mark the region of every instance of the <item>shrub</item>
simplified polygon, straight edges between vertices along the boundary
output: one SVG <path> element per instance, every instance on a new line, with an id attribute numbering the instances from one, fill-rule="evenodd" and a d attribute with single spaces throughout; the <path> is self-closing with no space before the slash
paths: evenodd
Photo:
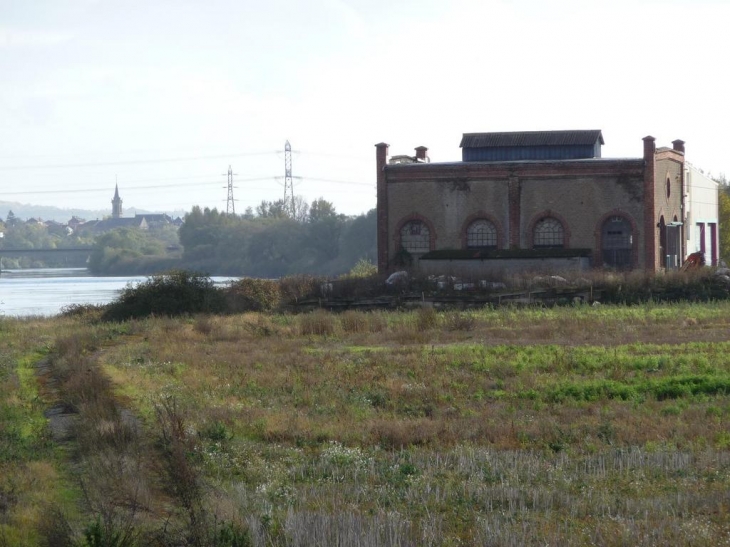
<path id="1" fill-rule="evenodd" d="M 324 279 L 309 275 L 295 275 L 281 278 L 279 282 L 280 286 L 281 296 L 292 303 L 305 298 L 319 297 L 321 284 L 325 282 Z"/>
<path id="2" fill-rule="evenodd" d="M 271 311 L 277 307 L 281 299 L 281 289 L 278 281 L 265 279 L 245 278 L 231 283 L 226 291 L 226 295 L 230 311 L 237 312 L 260 311 Z"/>
<path id="3" fill-rule="evenodd" d="M 348 277 L 361 278 L 365 278 L 374 276 L 378 274 L 378 269 L 376 265 L 372 263 L 369 259 L 361 258 L 350 271 L 347 275 Z"/>
<path id="4" fill-rule="evenodd" d="M 383 295 L 386 289 L 384 276 L 374 275 L 363 277 L 343 276 L 331 282 L 331 288 L 325 296 L 336 298 L 353 298 L 376 297 Z"/>
<path id="5" fill-rule="evenodd" d="M 80 544 L 81 547 L 134 547 L 137 543 L 133 533 L 128 530 L 118 528 L 102 523 L 101 517 L 97 517 L 97 519 L 87 525 L 84 531 L 84 537 L 85 541 Z"/>
<path id="6" fill-rule="evenodd" d="M 321 310 L 300 316 L 299 320 L 300 326 L 300 331 L 302 335 L 318 335 L 322 336 L 333 335 L 335 332 L 335 319 L 330 313 Z"/>
<path id="7" fill-rule="evenodd" d="M 174 316 L 197 313 L 220 313 L 226 310 L 223 292 L 215 286 L 209 277 L 196 273 L 180 270 L 150 277 L 136 285 L 128 285 L 116 300 L 110 304 L 101 318 L 105 320 L 118 321 L 154 315 L 165 316 Z"/>
<path id="8" fill-rule="evenodd" d="M 422 307 L 417 311 L 416 325 L 419 332 L 430 330 L 438 326 L 438 315 L 434 308 L 430 307 Z"/>
<path id="9" fill-rule="evenodd" d="M 87 321 L 91 321 L 98 320 L 102 315 L 106 307 L 102 305 L 90 304 L 71 304 L 61 308 L 60 313 L 61 317 L 69 317 L 78 318 Z"/>

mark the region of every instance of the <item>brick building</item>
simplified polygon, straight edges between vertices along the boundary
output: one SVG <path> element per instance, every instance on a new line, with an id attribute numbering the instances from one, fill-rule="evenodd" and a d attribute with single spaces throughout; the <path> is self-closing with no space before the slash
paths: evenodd
<path id="1" fill-rule="evenodd" d="M 558 268 L 571 266 L 640 269 L 650 272 L 677 267 L 685 257 L 683 222 L 685 143 L 677 139 L 671 148 L 657 148 L 653 136 L 643 138 L 643 156 L 634 158 L 601 158 L 602 131 L 596 130 L 464 134 L 461 142 L 462 162 L 430 163 L 425 146 L 416 148 L 416 156 L 388 156 L 388 144 L 376 144 L 378 236 L 378 271 L 388 272 L 407 262 L 426 272 L 451 270 L 476 271 L 501 268 Z"/>

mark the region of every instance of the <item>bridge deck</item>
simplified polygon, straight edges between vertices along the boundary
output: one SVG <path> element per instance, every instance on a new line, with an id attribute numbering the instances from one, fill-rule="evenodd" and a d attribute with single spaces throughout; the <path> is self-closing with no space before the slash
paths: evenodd
<path id="1" fill-rule="evenodd" d="M 86 247 L 88 248 L 54 248 L 32 249 L 18 249 L 14 248 L 8 249 L 0 248 L 0 255 L 21 255 L 30 254 L 53 253 L 62 253 L 60 252 L 69 253 L 69 252 L 76 253 L 89 253 L 94 249 Z"/>

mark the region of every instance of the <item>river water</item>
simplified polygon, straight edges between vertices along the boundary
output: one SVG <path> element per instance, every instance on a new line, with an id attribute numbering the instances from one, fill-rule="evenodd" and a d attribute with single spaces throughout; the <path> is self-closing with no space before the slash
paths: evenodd
<path id="1" fill-rule="evenodd" d="M 19 317 L 36 315 L 45 316 L 57 315 L 65 306 L 73 304 L 106 304 L 113 300 L 125 286 L 143 281 L 147 277 L 96 277 L 89 275 L 86 269 L 47 269 L 3 270 L 0 274 L 0 315 Z M 212 278 L 218 283 L 222 283 L 233 278 Z"/>

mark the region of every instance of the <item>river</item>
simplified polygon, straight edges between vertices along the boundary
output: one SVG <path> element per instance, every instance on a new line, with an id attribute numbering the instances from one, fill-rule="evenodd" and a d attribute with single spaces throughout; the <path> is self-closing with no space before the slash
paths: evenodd
<path id="1" fill-rule="evenodd" d="M 3 270 L 0 276 L 0 315 L 8 317 L 45 316 L 57 315 L 65 306 L 73 304 L 106 304 L 113 300 L 125 286 L 145 280 L 145 276 L 131 277 L 97 277 L 89 275 L 86 269 L 78 268 L 76 269 L 45 269 Z M 223 283 L 233 278 L 212 278 L 216 283 Z"/>

